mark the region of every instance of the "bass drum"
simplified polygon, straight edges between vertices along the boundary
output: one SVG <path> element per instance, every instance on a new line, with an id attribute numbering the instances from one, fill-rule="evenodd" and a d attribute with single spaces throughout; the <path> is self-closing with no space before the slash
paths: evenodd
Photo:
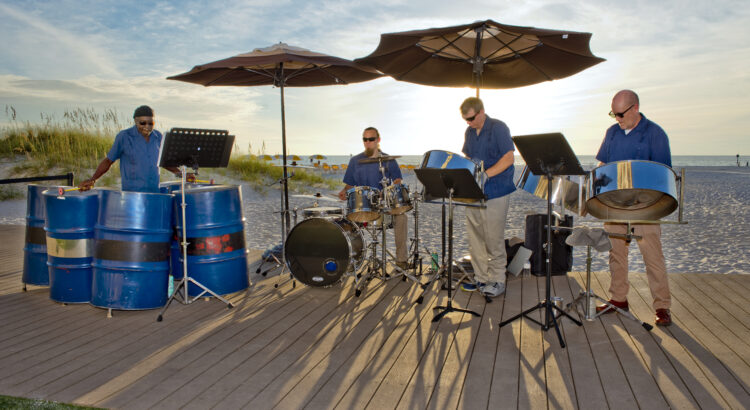
<path id="1" fill-rule="evenodd" d="M 638 160 L 627 160 L 605 164 L 592 170 L 587 183 L 587 211 L 595 217 L 602 219 L 633 220 L 658 220 L 671 214 L 678 206 L 676 184 L 677 176 L 673 169 L 661 163 Z"/>
<path id="2" fill-rule="evenodd" d="M 360 266 L 364 258 L 364 238 L 356 224 L 344 218 L 337 219 L 325 218 L 309 218 L 297 224 L 289 233 L 285 243 L 285 252 L 286 264 L 295 278 L 306 285 L 316 287 L 329 286 L 339 281 L 346 272 L 355 272 Z"/>

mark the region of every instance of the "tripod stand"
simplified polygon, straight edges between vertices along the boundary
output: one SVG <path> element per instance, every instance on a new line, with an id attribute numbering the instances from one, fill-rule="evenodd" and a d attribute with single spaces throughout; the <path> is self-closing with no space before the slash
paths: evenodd
<path id="1" fill-rule="evenodd" d="M 189 164 L 197 175 L 199 164 L 208 167 L 227 167 L 235 136 L 229 135 L 227 131 L 185 129 L 174 128 L 166 134 L 160 149 L 160 167 L 171 167 L 178 166 L 181 171 L 181 205 L 182 237 L 181 242 L 183 278 L 174 286 L 174 289 L 167 302 L 160 312 L 157 318 L 159 322 L 163 320 L 163 315 L 173 300 L 177 299 L 184 304 L 190 304 L 208 293 L 227 305 L 227 308 L 232 308 L 233 304 L 188 275 L 188 236 L 187 238 L 185 187 L 187 175 L 187 168 Z M 189 282 L 203 290 L 198 294 L 191 298 L 188 290 Z"/>
<path id="2" fill-rule="evenodd" d="M 534 306 L 509 319 L 499 323 L 500 328 L 519 318 L 525 317 L 537 324 L 545 331 L 554 327 L 562 348 L 566 347 L 557 320 L 566 317 L 579 326 L 583 326 L 581 322 L 577 320 L 552 302 L 551 295 L 552 215 L 552 185 L 554 175 L 580 175 L 585 173 L 562 134 L 544 134 L 513 137 L 514 143 L 532 172 L 537 175 L 544 175 L 547 182 L 547 219 L 546 228 L 547 240 L 545 256 L 546 260 L 545 299 Z M 544 309 L 544 321 L 540 322 L 529 316 L 530 313 L 539 309 Z M 559 316 L 555 316 L 555 310 L 559 312 Z"/>
<path id="3" fill-rule="evenodd" d="M 456 308 L 452 306 L 453 293 L 453 223 L 454 205 L 453 200 L 454 196 L 470 199 L 484 199 L 484 194 L 468 169 L 453 169 L 425 168 L 424 169 L 415 170 L 417 176 L 431 196 L 438 198 L 448 198 L 448 254 L 447 263 L 444 262 L 434 277 L 447 279 L 448 300 L 445 306 L 436 306 L 434 310 L 441 310 L 433 317 L 432 322 L 438 321 L 445 315 L 452 312 L 460 312 L 467 313 L 479 317 L 479 313 L 469 310 Z M 447 271 L 447 278 L 443 276 Z"/>

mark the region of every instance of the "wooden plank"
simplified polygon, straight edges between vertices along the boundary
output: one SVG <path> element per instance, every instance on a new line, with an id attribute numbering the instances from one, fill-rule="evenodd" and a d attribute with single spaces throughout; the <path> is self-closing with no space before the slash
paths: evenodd
<path id="1" fill-rule="evenodd" d="M 727 390 L 720 386 L 725 380 L 718 380 L 712 376 L 710 369 L 706 367 L 701 356 L 698 361 L 693 352 L 699 352 L 702 348 L 696 351 L 696 340 L 684 333 L 679 318 L 673 316 L 673 324 L 667 328 L 657 328 L 651 336 L 660 344 L 678 374 L 679 379 L 683 381 L 699 406 L 703 408 L 737 408 L 726 400 Z M 635 283 L 647 283 L 644 276 L 632 278 Z M 673 307 L 680 302 L 673 302 Z"/>
<path id="2" fill-rule="evenodd" d="M 365 408 L 397 361 L 405 351 L 413 346 L 413 338 L 417 333 L 420 327 L 433 318 L 434 312 L 433 307 L 443 300 L 435 291 L 428 291 L 422 304 L 409 311 L 407 315 L 401 323 L 387 338 L 378 351 L 374 353 L 366 365 L 358 375 L 348 375 L 348 379 L 354 376 L 352 381 L 342 397 L 336 404 L 337 409 Z M 400 391 L 394 393 L 400 395 Z"/>
<path id="3" fill-rule="evenodd" d="M 412 370 L 412 375 L 396 407 L 398 409 L 426 408 L 435 390 L 442 386 L 442 391 L 453 389 L 462 384 L 463 376 L 456 377 L 456 372 L 463 362 L 460 357 L 449 355 L 455 348 L 456 334 L 471 321 L 478 321 L 478 318 L 468 313 L 455 311 L 447 313 L 437 322 L 431 322 L 433 326 L 437 323 L 436 335 L 426 349 L 416 368 Z M 458 290 L 453 301 L 452 306 L 458 309 L 465 309 L 476 292 L 465 292 Z M 436 314 L 444 310 L 436 310 Z M 387 391 L 387 386 L 383 389 Z M 471 332 L 470 328 L 467 332 Z"/>
<path id="4" fill-rule="evenodd" d="M 376 381 L 383 380 L 376 375 L 386 366 L 381 366 L 378 360 L 380 356 L 395 357 L 397 351 L 403 347 L 402 342 L 405 335 L 413 330 L 416 323 L 427 315 L 432 315 L 432 307 L 435 301 L 435 293 L 428 293 L 421 305 L 414 303 L 422 290 L 419 286 L 411 286 L 408 293 L 400 300 L 400 304 L 385 315 L 377 327 L 372 330 L 369 337 L 358 348 L 345 363 L 326 379 L 324 384 L 318 388 L 311 399 L 305 404 L 305 408 L 312 409 L 328 409 L 341 404 L 342 400 L 348 392 L 355 391 L 355 395 L 359 397 L 364 396 L 368 398 L 372 395 L 359 390 L 355 383 L 362 378 L 368 382 L 361 387 L 364 389 L 377 387 Z"/>

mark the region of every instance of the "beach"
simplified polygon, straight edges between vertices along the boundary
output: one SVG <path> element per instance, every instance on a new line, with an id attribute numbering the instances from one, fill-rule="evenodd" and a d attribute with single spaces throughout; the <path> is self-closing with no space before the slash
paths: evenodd
<path id="1" fill-rule="evenodd" d="M 685 168 L 685 198 L 682 205 L 685 224 L 662 224 L 662 241 L 668 272 L 681 273 L 750 274 L 750 175 L 750 169 L 746 167 L 728 167 L 701 166 Z M 281 243 L 280 211 L 281 207 L 280 190 L 274 187 L 259 192 L 242 183 L 243 207 L 247 248 L 264 250 Z M 427 253 L 441 253 L 442 205 L 433 203 L 419 203 L 419 224 L 420 254 L 427 261 Z M 510 195 L 510 205 L 505 236 L 509 238 L 516 237 L 523 239 L 525 235 L 525 218 L 527 214 L 546 213 L 546 202 L 524 191 L 518 190 Z M 290 208 L 297 211 L 297 222 L 302 221 L 302 210 L 313 206 L 338 207 L 346 208 L 346 203 L 335 198 L 337 190 L 308 191 L 303 194 L 291 193 L 289 198 Z M 26 199 L 0 201 L 0 224 L 25 225 Z M 454 208 L 454 258 L 459 259 L 469 253 L 465 231 L 465 206 L 459 205 Z M 636 245 L 632 243 L 629 260 L 630 272 L 645 272 L 645 266 Z M 608 254 L 592 251 L 592 271 L 608 271 Z M 576 247 L 573 256 L 573 271 L 586 270 L 586 247 Z M 422 189 L 413 171 L 404 170 L 404 182 L 413 193 Z M 595 218 L 574 216 L 574 224 L 602 228 L 602 223 Z M 414 214 L 412 210 L 408 213 L 409 239 L 414 237 Z M 387 230 L 387 244 L 394 251 L 392 230 Z M 343 178 L 343 171 L 325 174 L 334 179 Z M 677 221 L 676 211 L 663 220 Z M 362 235 L 368 242 L 372 235 L 362 231 Z M 516 180 L 523 167 L 516 165 Z M 310 196 L 318 192 L 324 198 L 316 199 Z"/>

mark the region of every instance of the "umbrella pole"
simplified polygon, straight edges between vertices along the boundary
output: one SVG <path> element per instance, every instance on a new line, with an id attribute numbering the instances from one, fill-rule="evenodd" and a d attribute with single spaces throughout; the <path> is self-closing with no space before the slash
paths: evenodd
<path id="1" fill-rule="evenodd" d="M 284 88 L 285 81 L 283 75 L 283 62 L 280 65 L 280 70 L 281 74 L 279 80 L 280 84 L 281 106 L 282 139 L 283 170 L 284 207 L 282 211 L 284 215 L 284 236 L 281 241 L 285 241 L 287 232 L 288 232 L 290 225 L 289 207 L 288 190 L 287 157 L 286 143 L 285 122 Z"/>

